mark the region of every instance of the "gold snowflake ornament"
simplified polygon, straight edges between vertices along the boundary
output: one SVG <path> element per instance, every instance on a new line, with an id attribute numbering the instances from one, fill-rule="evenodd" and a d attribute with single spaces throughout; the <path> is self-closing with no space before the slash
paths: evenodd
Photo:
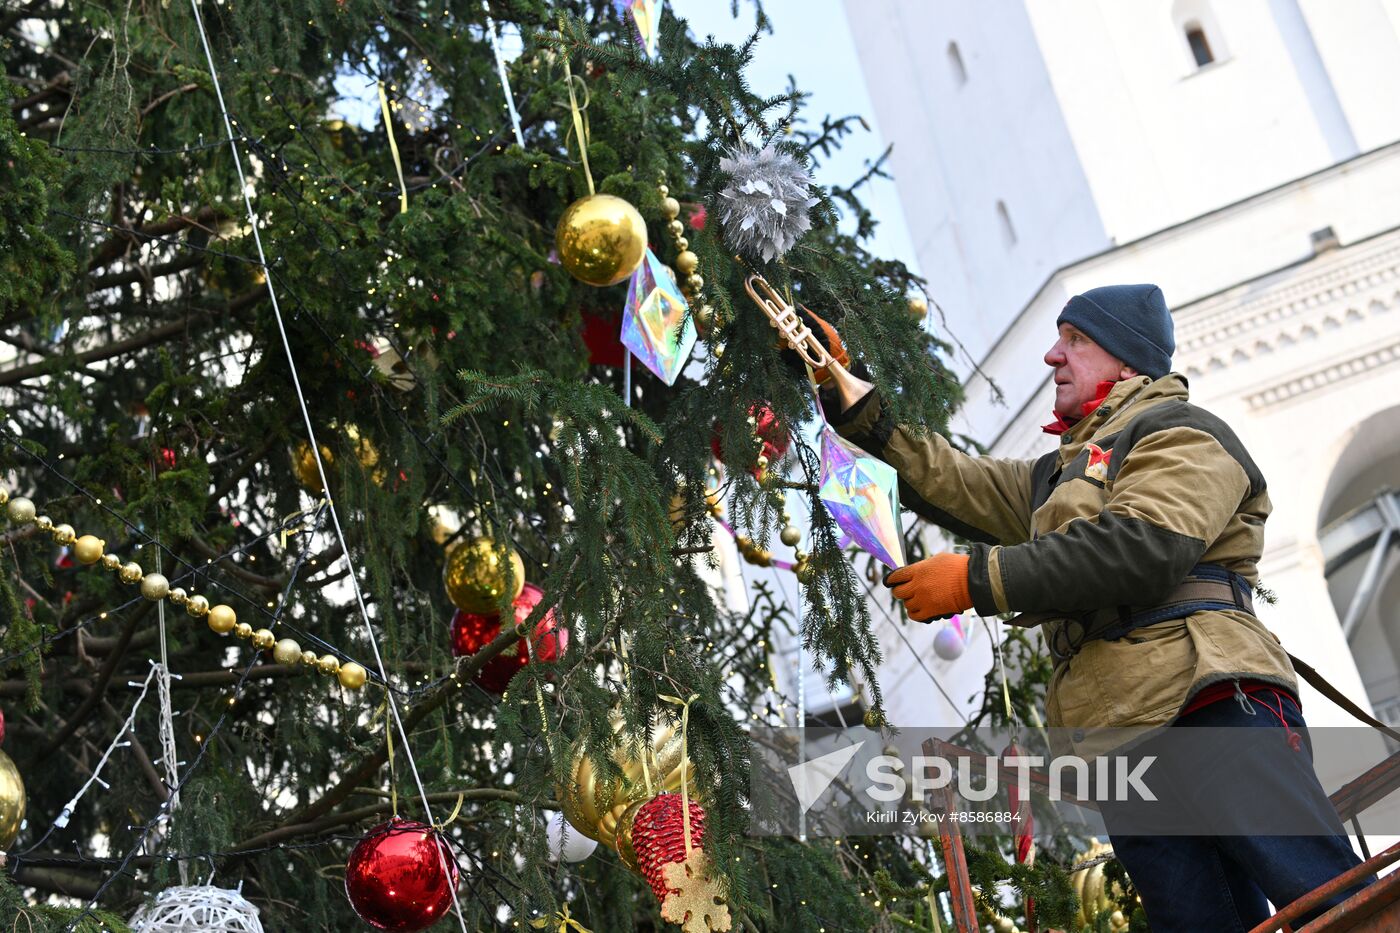
<path id="1" fill-rule="evenodd" d="M 684 861 L 667 864 L 662 869 L 664 881 L 669 891 L 661 906 L 661 915 L 663 919 L 681 926 L 684 933 L 720 933 L 731 930 L 731 919 L 723 890 L 709 875 L 706 854 L 701 848 L 694 848 Z"/>

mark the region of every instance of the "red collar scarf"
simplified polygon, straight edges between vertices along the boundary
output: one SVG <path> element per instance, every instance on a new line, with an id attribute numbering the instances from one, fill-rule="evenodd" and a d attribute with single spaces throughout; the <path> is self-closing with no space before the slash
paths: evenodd
<path id="1" fill-rule="evenodd" d="M 1072 420 L 1066 420 L 1062 415 L 1055 413 L 1055 421 L 1042 427 L 1042 432 L 1053 435 L 1060 435 L 1071 428 L 1083 418 L 1089 415 L 1103 403 L 1117 382 L 1113 381 L 1103 381 L 1097 384 L 1096 399 L 1083 404 L 1080 416 Z"/>

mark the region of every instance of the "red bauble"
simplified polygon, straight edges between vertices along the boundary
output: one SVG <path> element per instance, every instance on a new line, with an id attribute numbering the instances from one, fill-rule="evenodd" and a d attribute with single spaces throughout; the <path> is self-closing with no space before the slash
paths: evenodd
<path id="1" fill-rule="evenodd" d="M 617 368 L 623 366 L 625 348 L 620 339 L 621 329 L 621 314 L 614 312 L 601 312 L 582 310 L 581 315 L 583 324 L 581 337 L 589 353 L 589 365 L 599 365 Z"/>
<path id="2" fill-rule="evenodd" d="M 533 657 L 541 661 L 555 661 L 562 655 L 568 644 L 568 631 L 557 625 L 557 618 L 552 607 L 539 621 L 529 642 L 524 638 L 485 664 L 475 680 L 484 688 L 498 694 L 504 692 L 513 676 Z M 500 614 L 479 614 L 457 610 L 452 617 L 452 653 L 458 657 L 474 654 L 499 636 L 501 629 Z M 543 597 L 543 592 L 535 585 L 526 583 L 513 603 L 515 623 L 524 623 Z"/>
<path id="3" fill-rule="evenodd" d="M 658 898 L 664 900 L 668 891 L 661 871 L 665 865 L 686 859 L 682 795 L 678 793 L 661 793 L 638 809 L 633 821 L 632 842 L 639 869 Z M 703 840 L 705 811 L 693 798 L 689 803 L 691 838 L 692 847 L 700 848 Z"/>
<path id="4" fill-rule="evenodd" d="M 748 409 L 749 415 L 756 420 L 754 431 L 762 443 L 761 450 L 748 455 L 748 462 L 754 464 L 759 452 L 767 458 L 770 465 L 775 463 L 790 447 L 790 437 L 789 432 L 766 403 L 754 402 Z M 711 448 L 716 460 L 729 465 L 725 459 L 721 441 L 721 433 L 717 422 L 711 441 Z M 762 475 L 763 470 L 755 465 L 749 467 L 749 471 L 757 478 Z"/>
<path id="5" fill-rule="evenodd" d="M 450 909 L 459 874 L 454 852 L 444 837 L 426 824 L 395 817 L 372 830 L 355 846 L 347 865 L 345 883 L 348 900 L 361 919 L 379 929 L 406 933 L 423 930 L 432 925 Z"/>

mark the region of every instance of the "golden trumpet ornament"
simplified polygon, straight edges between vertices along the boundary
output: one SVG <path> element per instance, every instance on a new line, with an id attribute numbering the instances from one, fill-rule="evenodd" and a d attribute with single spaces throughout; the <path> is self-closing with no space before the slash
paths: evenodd
<path id="1" fill-rule="evenodd" d="M 498 544 L 489 537 L 481 536 L 454 547 L 448 554 L 444 571 L 444 585 L 452 604 L 465 612 L 488 614 L 498 612 L 501 604 L 511 602 L 522 593 L 525 580 L 523 563 L 516 552 Z"/>
<path id="2" fill-rule="evenodd" d="M 362 468 L 369 473 L 373 482 L 381 485 L 386 475 L 385 469 L 379 465 L 381 457 L 377 448 L 369 438 L 363 437 L 355 424 L 348 424 L 342 431 L 341 446 L 353 449 Z M 292 459 L 294 475 L 302 487 L 314 494 L 322 494 L 324 490 L 310 443 L 301 439 L 296 445 Z M 335 464 L 335 453 L 323 442 L 320 446 L 321 457 L 328 475 Z"/>
<path id="3" fill-rule="evenodd" d="M 555 243 L 560 262 L 569 273 L 586 284 L 601 287 L 615 284 L 627 278 L 641 264 L 647 245 L 647 232 L 645 222 L 636 208 L 621 198 L 606 194 L 592 194 L 576 201 L 565 210 L 556 227 Z"/>
<path id="4" fill-rule="evenodd" d="M 579 750 L 574 753 L 570 786 L 555 788 L 566 820 L 583 834 L 613 849 L 630 869 L 638 869 L 631 836 L 633 820 L 638 810 L 655 795 L 664 791 L 678 792 L 681 788 L 683 737 L 678 725 L 668 723 L 651 729 L 648 747 L 640 749 L 623 740 L 611 757 L 622 773 L 621 778 L 611 779 L 599 774 L 590 759 Z M 695 770 L 692 764 L 688 768 L 690 796 L 696 797 Z M 614 715 L 611 722 L 615 733 L 621 733 L 624 725 L 621 716 Z M 646 767 L 644 772 L 642 755 L 646 755 Z"/>
<path id="5" fill-rule="evenodd" d="M 0 850 L 7 850 L 17 837 L 24 819 L 26 804 L 26 794 L 24 784 L 16 765 L 8 755 L 0 750 Z"/>

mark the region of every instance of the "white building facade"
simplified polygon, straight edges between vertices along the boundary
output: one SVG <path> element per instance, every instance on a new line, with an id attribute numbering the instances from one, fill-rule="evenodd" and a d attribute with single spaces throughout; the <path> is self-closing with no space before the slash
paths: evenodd
<path id="1" fill-rule="evenodd" d="M 921 271 L 968 359 L 956 362 L 969 388 L 954 429 L 987 444 L 993 457 L 1036 457 L 1055 446 L 1039 429 L 1051 419 L 1052 374 L 1042 361 L 1067 298 L 1098 285 L 1152 281 L 1161 286 L 1174 313 L 1177 343 L 1174 368 L 1189 377 L 1193 400 L 1231 423 L 1265 473 L 1274 505 L 1260 576 L 1278 602 L 1259 611 L 1287 648 L 1392 723 L 1400 720 L 1400 494 L 1400 367 L 1400 0 L 847 0 L 848 17 L 884 138 L 894 144 L 893 167 Z M 926 632 L 890 624 L 881 625 L 887 704 L 895 723 L 928 724 L 949 706 L 917 664 L 928 666 L 957 704 L 979 690 L 990 660 L 989 641 L 975 632 L 968 655 L 952 663 L 934 658 Z M 1302 703 L 1312 725 L 1352 723 L 1345 714 L 1307 688 Z"/>

